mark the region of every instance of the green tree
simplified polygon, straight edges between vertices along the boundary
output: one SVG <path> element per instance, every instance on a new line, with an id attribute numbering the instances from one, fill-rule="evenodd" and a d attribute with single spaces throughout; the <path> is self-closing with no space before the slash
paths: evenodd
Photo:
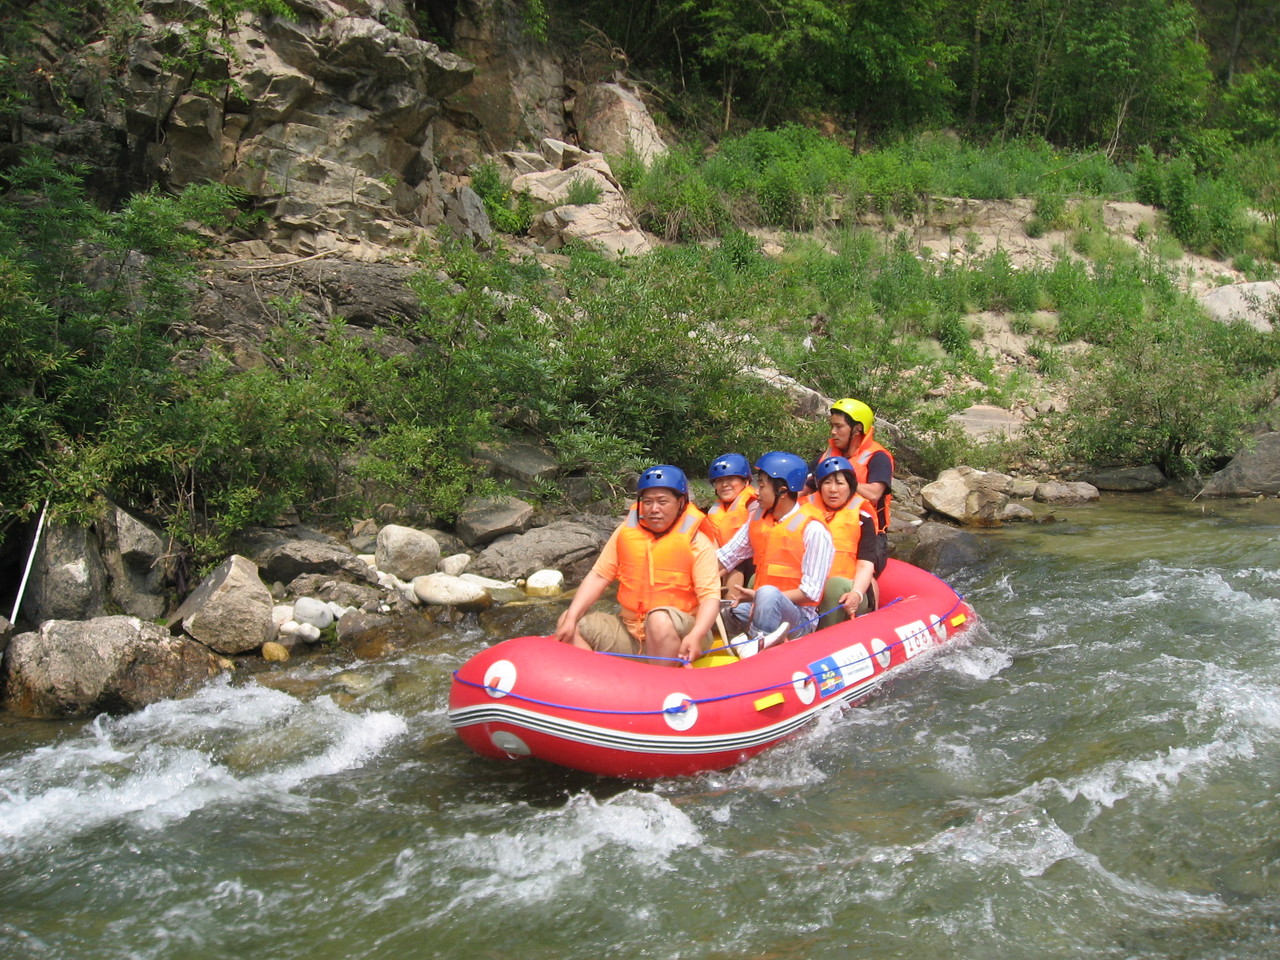
<path id="1" fill-rule="evenodd" d="M 1280 70 L 1265 65 L 1252 73 L 1237 74 L 1222 92 L 1220 100 L 1220 123 L 1231 131 L 1236 140 L 1246 144 L 1273 139 L 1280 135 Z"/>
<path id="2" fill-rule="evenodd" d="M 946 123 L 955 87 L 949 70 L 959 55 L 959 48 L 939 39 L 938 24 L 946 11 L 946 0 L 843 0 L 838 9 L 843 32 L 812 52 L 818 75 L 836 98 L 837 103 L 854 118 L 855 152 L 865 141 L 869 131 L 882 128 L 904 128 L 930 122 Z"/>
<path id="3" fill-rule="evenodd" d="M 686 0 L 682 8 L 696 24 L 694 40 L 698 57 L 722 72 L 723 130 L 729 130 L 735 99 L 745 93 L 757 103 L 758 116 L 767 120 L 781 104 L 794 100 L 796 84 L 805 74 L 805 67 L 814 50 L 831 48 L 846 27 L 836 3 L 825 0 Z"/>
<path id="4" fill-rule="evenodd" d="M 1235 175 L 1248 198 L 1265 217 L 1270 225 L 1270 249 L 1269 254 L 1272 259 L 1280 259 L 1280 135 L 1269 140 L 1253 144 L 1241 150 L 1236 157 L 1234 165 Z"/>
<path id="5" fill-rule="evenodd" d="M 956 10 L 955 42 L 965 47 L 957 62 L 957 83 L 968 99 L 968 115 L 975 124 L 994 127 L 1007 136 L 1039 136 L 1059 144 L 1098 145 L 1126 154 L 1142 143 L 1166 147 L 1201 119 L 1208 91 L 1207 52 L 1196 36 L 1197 19 L 1187 0 L 983 0 L 967 10 Z"/>

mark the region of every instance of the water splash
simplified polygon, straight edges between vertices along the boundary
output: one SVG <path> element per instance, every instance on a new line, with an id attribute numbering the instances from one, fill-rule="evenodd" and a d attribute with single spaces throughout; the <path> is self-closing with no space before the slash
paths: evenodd
<path id="1" fill-rule="evenodd" d="M 222 680 L 211 684 L 188 700 L 164 701 L 122 718 L 99 717 L 69 740 L 18 756 L 0 768 L 0 850 L 12 853 L 28 843 L 57 842 L 114 821 L 126 821 L 144 830 L 156 830 L 212 805 L 270 796 L 278 802 L 306 804 L 289 792 L 309 781 L 360 767 L 408 729 L 404 719 L 385 713 L 348 714 L 325 698 L 306 702 L 257 685 L 233 686 Z"/>

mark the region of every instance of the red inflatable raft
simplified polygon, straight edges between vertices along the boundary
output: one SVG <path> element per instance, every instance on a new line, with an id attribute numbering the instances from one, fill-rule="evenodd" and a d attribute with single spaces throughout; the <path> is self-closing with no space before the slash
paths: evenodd
<path id="1" fill-rule="evenodd" d="M 973 611 L 959 595 L 931 573 L 892 559 L 879 579 L 882 601 L 877 611 L 771 648 L 745 660 L 714 651 L 694 664 L 707 669 L 682 669 L 578 649 L 546 637 L 523 637 L 502 642 L 475 655 L 453 675 L 448 717 L 462 739 L 482 756 L 515 759 L 531 756 L 599 775 L 633 778 L 654 778 L 685 775 L 730 767 L 797 733 L 823 710 L 859 702 L 874 692 L 893 670 L 932 646 L 949 640 L 974 621 Z"/>

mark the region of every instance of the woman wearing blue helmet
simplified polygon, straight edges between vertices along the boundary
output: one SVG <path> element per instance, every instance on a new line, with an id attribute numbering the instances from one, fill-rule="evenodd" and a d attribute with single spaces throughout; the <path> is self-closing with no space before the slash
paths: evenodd
<path id="1" fill-rule="evenodd" d="M 643 470 L 637 481 L 637 499 L 626 519 L 616 528 L 565 612 L 560 616 L 554 636 L 560 641 L 603 652 L 633 654 L 642 652 L 672 666 L 693 661 L 709 644 L 710 630 L 719 612 L 720 583 L 713 543 L 702 529 L 706 516 L 689 501 L 687 477 L 678 467 L 661 463 Z M 618 584 L 619 615 L 588 611 L 615 580 Z"/>
<path id="2" fill-rule="evenodd" d="M 799 637 L 814 630 L 816 607 L 821 599 L 835 551 L 832 538 L 823 521 L 799 506 L 798 497 L 803 493 L 808 477 L 807 463 L 796 455 L 775 450 L 762 456 L 755 465 L 760 512 L 717 552 L 722 572 L 733 568 L 750 556 L 756 561 L 756 575 L 753 587 L 738 586 L 729 588 L 731 630 L 744 630 L 745 638 L 734 646 L 739 656 L 749 656 L 791 634 Z"/>
<path id="3" fill-rule="evenodd" d="M 835 554 L 821 604 L 824 614 L 819 626 L 825 627 L 876 608 L 876 595 L 874 576 L 884 564 L 873 505 L 857 492 L 856 472 L 848 459 L 842 456 L 831 456 L 820 460 L 812 473 L 818 490 L 804 506 L 826 524 L 833 538 Z"/>
<path id="4" fill-rule="evenodd" d="M 735 453 L 726 453 L 714 459 L 708 468 L 708 479 L 715 491 L 717 500 L 707 511 L 706 530 L 718 547 L 724 546 L 738 530 L 745 526 L 757 510 L 758 492 L 750 485 L 751 467 L 745 456 Z M 725 587 L 746 583 L 754 573 L 754 564 L 749 559 L 726 573 L 723 579 Z"/>

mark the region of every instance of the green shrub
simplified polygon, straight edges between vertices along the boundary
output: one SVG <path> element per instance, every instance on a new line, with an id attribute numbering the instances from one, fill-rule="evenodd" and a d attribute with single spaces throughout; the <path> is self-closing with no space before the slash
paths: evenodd
<path id="1" fill-rule="evenodd" d="M 502 233 L 521 235 L 527 232 L 534 215 L 533 203 L 527 194 L 513 195 L 497 164 L 491 160 L 486 160 L 472 169 L 471 187 L 481 199 L 493 228 Z"/>
<path id="2" fill-rule="evenodd" d="M 186 314 L 188 283 L 196 271 L 191 255 L 205 243 L 193 227 L 226 224 L 238 198 L 222 186 L 194 186 L 175 198 L 152 191 L 130 198 L 117 211 L 103 212 L 87 201 L 79 175 L 56 165 L 47 155 L 32 151 L 5 172 L 0 217 L 0 441 L 7 467 L 0 476 L 0 517 L 25 516 L 48 498 L 58 516 L 77 519 L 91 518 L 103 496 L 129 487 L 163 458 L 170 442 L 147 440 L 148 425 L 163 415 L 182 385 L 170 363 L 174 351 L 169 332 Z"/>
<path id="3" fill-rule="evenodd" d="M 603 189 L 598 181 L 584 176 L 577 176 L 570 183 L 566 192 L 565 203 L 572 206 L 583 206 L 597 204 L 603 195 Z"/>
<path id="4" fill-rule="evenodd" d="M 1206 319 L 1168 316 L 1157 321 L 1130 327 L 1118 334 L 1110 351 L 1094 355 L 1086 367 L 1065 428 L 1068 454 L 1093 463 L 1138 465 L 1154 462 L 1169 476 L 1189 476 L 1236 452 L 1245 421 L 1271 398 L 1258 373 L 1268 363 L 1277 361 L 1276 346 L 1253 331 L 1236 330 L 1223 337 L 1221 327 Z"/>

